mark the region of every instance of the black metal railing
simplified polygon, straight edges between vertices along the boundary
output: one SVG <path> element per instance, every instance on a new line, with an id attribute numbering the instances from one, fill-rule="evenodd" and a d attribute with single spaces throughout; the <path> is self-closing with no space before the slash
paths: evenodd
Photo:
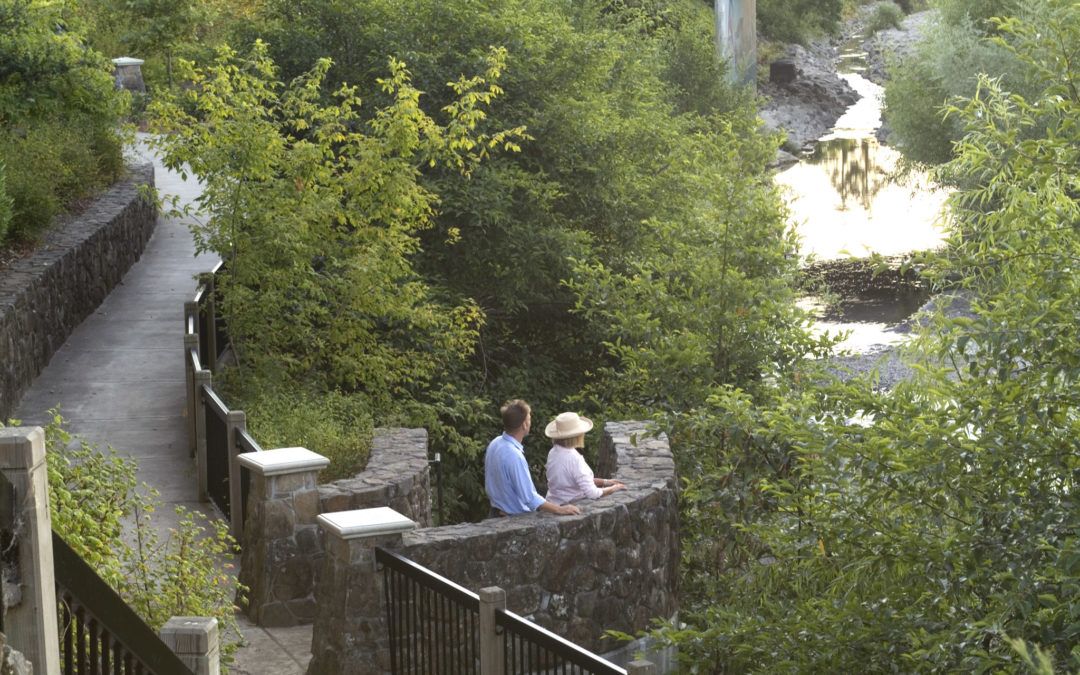
<path id="1" fill-rule="evenodd" d="M 380 547 L 375 548 L 376 561 L 383 573 L 386 613 L 390 642 L 391 670 L 396 675 L 473 674 L 481 671 L 482 643 L 485 639 L 496 640 L 495 659 L 502 659 L 506 674 L 611 675 L 627 675 L 625 670 L 565 639 L 509 611 L 494 608 L 494 635 L 486 636 L 480 633 L 481 604 L 479 596 L 414 562 Z"/>
<path id="2" fill-rule="evenodd" d="M 477 595 L 403 557 L 381 548 L 376 548 L 376 561 L 382 568 L 384 576 L 385 601 L 389 631 L 392 672 L 396 674 L 480 674 L 479 633 L 479 599 Z"/>
<path id="3" fill-rule="evenodd" d="M 627 675 L 625 670 L 557 635 L 509 611 L 495 609 L 496 630 L 502 629 L 504 640 L 504 665 L 506 673 L 549 673 L 561 675 Z"/>
<path id="4" fill-rule="evenodd" d="M 236 431 L 236 437 L 235 441 L 239 449 L 239 453 L 257 452 L 261 452 L 262 448 L 246 430 L 239 427 Z M 241 498 L 240 513 L 246 516 L 250 490 L 251 480 L 250 470 L 242 466 L 240 468 L 240 496 Z M 237 537 L 238 543 L 241 537 Z"/>
<path id="5" fill-rule="evenodd" d="M 221 510 L 227 519 L 231 519 L 230 484 L 231 446 L 233 439 L 229 438 L 228 409 L 212 387 L 202 386 L 201 398 L 205 413 L 203 418 L 205 425 L 207 481 L 207 492 L 209 497 Z"/>
<path id="6" fill-rule="evenodd" d="M 58 604 L 62 672 L 66 675 L 191 675 L 192 671 L 161 640 L 158 636 L 82 558 L 58 535 L 53 532 L 53 551 Z"/>

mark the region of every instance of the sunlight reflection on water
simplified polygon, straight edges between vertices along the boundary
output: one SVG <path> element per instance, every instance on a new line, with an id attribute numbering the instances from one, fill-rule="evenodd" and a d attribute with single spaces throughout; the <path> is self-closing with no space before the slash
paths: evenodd
<path id="1" fill-rule="evenodd" d="M 883 89 L 855 72 L 841 75 L 861 97 L 845 113 L 802 161 L 778 173 L 775 179 L 783 190 L 790 210 L 790 221 L 800 239 L 802 256 L 808 260 L 830 260 L 871 255 L 898 256 L 917 250 L 937 248 L 944 242 L 945 233 L 939 221 L 949 191 L 934 186 L 923 172 L 912 171 L 901 184 L 892 178 L 901 155 L 895 149 L 879 144 L 874 135 L 881 123 Z M 819 316 L 815 331 L 851 331 L 841 347 L 862 352 L 873 345 L 894 344 L 905 336 L 889 329 L 918 307 L 898 298 L 875 297 L 872 288 L 856 297 L 843 298 L 838 308 L 825 308 L 817 298 L 805 298 L 802 304 Z M 862 54 L 850 51 L 841 62 L 841 67 L 851 71 L 863 71 Z"/>
<path id="2" fill-rule="evenodd" d="M 938 247 L 945 236 L 937 221 L 948 192 L 934 188 L 920 171 L 902 184 L 889 180 L 899 158 L 898 152 L 877 142 L 873 134 L 881 122 L 881 87 L 856 74 L 843 75 L 863 97 L 842 116 L 833 130 L 817 144 L 812 154 L 777 175 L 776 182 L 783 187 L 791 213 L 791 221 L 799 235 L 804 256 L 827 260 L 848 256 L 865 257 L 873 252 L 892 257 L 915 250 Z"/>

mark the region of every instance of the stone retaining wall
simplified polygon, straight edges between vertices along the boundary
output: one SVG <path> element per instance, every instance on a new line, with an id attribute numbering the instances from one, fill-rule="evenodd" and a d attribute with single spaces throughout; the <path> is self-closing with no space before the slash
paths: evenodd
<path id="1" fill-rule="evenodd" d="M 605 424 L 596 476 L 619 478 L 629 489 L 598 499 L 579 502 L 583 514 L 570 517 L 536 513 L 436 528 L 425 528 L 369 539 L 343 539 L 327 532 L 327 553 L 316 597 L 317 614 L 313 634 L 310 673 L 350 672 L 379 673 L 387 672 L 386 633 L 382 609 L 384 585 L 370 552 L 373 545 L 385 546 L 472 591 L 496 585 L 506 591 L 507 607 L 591 651 L 606 652 L 620 645 L 601 638 L 607 628 L 632 633 L 648 628 L 653 618 L 670 618 L 678 612 L 677 589 L 679 554 L 677 487 L 673 458 L 666 438 L 647 438 L 643 422 Z"/>
<path id="2" fill-rule="evenodd" d="M 320 512 L 325 513 L 383 506 L 388 506 L 418 523 L 422 527 L 429 527 L 431 523 L 431 499 L 427 452 L 427 433 L 425 429 L 377 429 L 366 469 L 355 477 L 319 485 Z"/>
<path id="3" fill-rule="evenodd" d="M 156 225 L 156 206 L 139 195 L 140 185 L 154 185 L 153 164 L 145 164 L 131 169 L 128 177 L 111 188 L 79 216 L 50 230 L 40 249 L 29 257 L 18 260 L 0 274 L 0 420 L 5 420 L 13 412 L 20 397 L 75 328 L 98 307 L 142 253 Z"/>
<path id="4" fill-rule="evenodd" d="M 678 516 L 674 462 L 666 439 L 646 437 L 644 422 L 606 423 L 600 449 L 596 475 L 621 479 L 629 488 L 603 498 L 576 502 L 582 508 L 581 516 L 557 517 L 539 512 L 506 518 L 495 518 L 476 523 L 415 530 L 404 534 L 398 553 L 471 590 L 495 585 L 506 590 L 507 608 L 592 651 L 605 653 L 618 645 L 601 637 L 607 628 L 633 634 L 648 627 L 650 619 L 675 615 L 679 559 Z"/>
<path id="5" fill-rule="evenodd" d="M 316 470 L 265 476 L 253 475 L 243 534 L 240 582 L 249 588 L 245 603 L 248 616 L 260 626 L 281 627 L 313 623 L 316 611 L 314 593 L 325 555 L 324 540 L 315 520 L 318 514 L 378 506 L 390 506 L 418 522 L 430 526 L 431 514 L 426 430 L 390 428 L 375 430 L 368 468 L 352 478 L 319 485 Z"/>

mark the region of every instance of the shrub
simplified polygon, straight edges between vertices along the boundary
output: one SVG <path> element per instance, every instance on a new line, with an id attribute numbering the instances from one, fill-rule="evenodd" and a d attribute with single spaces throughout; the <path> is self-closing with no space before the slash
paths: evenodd
<path id="1" fill-rule="evenodd" d="M 902 21 L 904 12 L 900 6 L 893 2 L 886 0 L 884 1 L 875 3 L 870 11 L 868 22 L 868 27 L 871 32 L 875 33 L 888 28 L 899 28 Z"/>
<path id="2" fill-rule="evenodd" d="M 53 529 L 156 631 L 172 616 L 200 616 L 216 618 L 221 626 L 223 663 L 228 664 L 240 640 L 233 600 L 238 588 L 228 570 L 236 548 L 225 524 L 179 506 L 176 510 L 178 524 L 163 541 L 153 525 L 153 514 L 160 503 L 155 492 L 138 483 L 136 460 L 120 456 L 110 448 L 101 449 L 67 433 L 62 417 L 52 410 L 52 420 L 45 428 L 49 501 Z"/>
<path id="3" fill-rule="evenodd" d="M 889 64 L 889 81 L 886 85 L 884 115 L 893 132 L 892 139 L 907 159 L 928 164 L 940 164 L 952 158 L 953 144 L 961 138 L 961 127 L 955 119 L 945 119 L 943 112 L 945 104 L 954 97 L 969 97 L 974 94 L 980 72 L 1000 77 L 1004 86 L 1018 93 L 1029 95 L 1033 93 L 1027 68 L 1001 45 L 985 39 L 982 32 L 966 19 L 957 24 L 940 23 L 931 29 L 912 54 L 903 60 Z"/>
<path id="4" fill-rule="evenodd" d="M 331 463 L 320 475 L 321 480 L 333 480 L 352 476 L 365 468 L 370 451 L 373 431 L 372 416 L 367 403 L 360 395 L 349 395 L 336 391 L 318 393 L 271 384 L 264 379 L 254 378 L 241 381 L 236 370 L 224 375 L 222 383 L 230 405 L 246 412 L 249 431 L 264 448 L 287 447 L 304 447 L 327 457 Z"/>
<path id="5" fill-rule="evenodd" d="M 838 28 L 841 14 L 842 4 L 840 0 L 757 0 L 757 18 L 759 31 L 766 37 L 785 42 L 803 44 L 820 35 L 834 33 Z"/>
<path id="6" fill-rule="evenodd" d="M 1019 5 L 1018 0 L 935 0 L 935 4 L 940 13 L 942 21 L 947 24 L 956 25 L 967 22 L 975 25 L 981 30 L 988 30 L 992 28 L 989 19 L 996 16 L 1014 15 Z"/>
<path id="7" fill-rule="evenodd" d="M 118 175 L 122 166 L 121 140 L 117 125 L 128 98 L 114 89 L 109 62 L 99 54 L 86 48 L 78 34 L 70 30 L 64 13 L 68 3 L 42 3 L 23 0 L 0 0 L 0 141 L 7 172 L 7 192 L 12 201 L 11 221 L 5 234 L 10 239 L 35 239 L 61 209 L 70 207 Z"/>

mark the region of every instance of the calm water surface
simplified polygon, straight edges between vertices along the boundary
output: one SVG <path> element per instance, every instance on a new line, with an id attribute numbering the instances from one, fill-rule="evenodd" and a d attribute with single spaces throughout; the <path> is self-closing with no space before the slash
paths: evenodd
<path id="1" fill-rule="evenodd" d="M 917 172 L 900 183 L 892 179 L 900 153 L 876 141 L 875 132 L 881 126 L 882 88 L 859 74 L 863 69 L 862 55 L 852 48 L 841 59 L 839 65 L 842 76 L 861 97 L 801 161 L 778 173 L 775 180 L 784 189 L 791 213 L 791 223 L 800 239 L 803 256 L 809 261 L 867 257 L 873 252 L 890 257 L 939 246 L 945 237 L 938 221 L 948 192 L 934 187 L 925 175 Z M 826 308 L 818 298 L 804 298 L 802 305 L 817 313 L 819 331 L 852 331 L 843 347 L 862 352 L 874 345 L 895 343 L 904 335 L 888 330 L 920 306 L 926 297 L 918 292 L 884 293 L 872 288 L 842 296 L 839 305 Z"/>

